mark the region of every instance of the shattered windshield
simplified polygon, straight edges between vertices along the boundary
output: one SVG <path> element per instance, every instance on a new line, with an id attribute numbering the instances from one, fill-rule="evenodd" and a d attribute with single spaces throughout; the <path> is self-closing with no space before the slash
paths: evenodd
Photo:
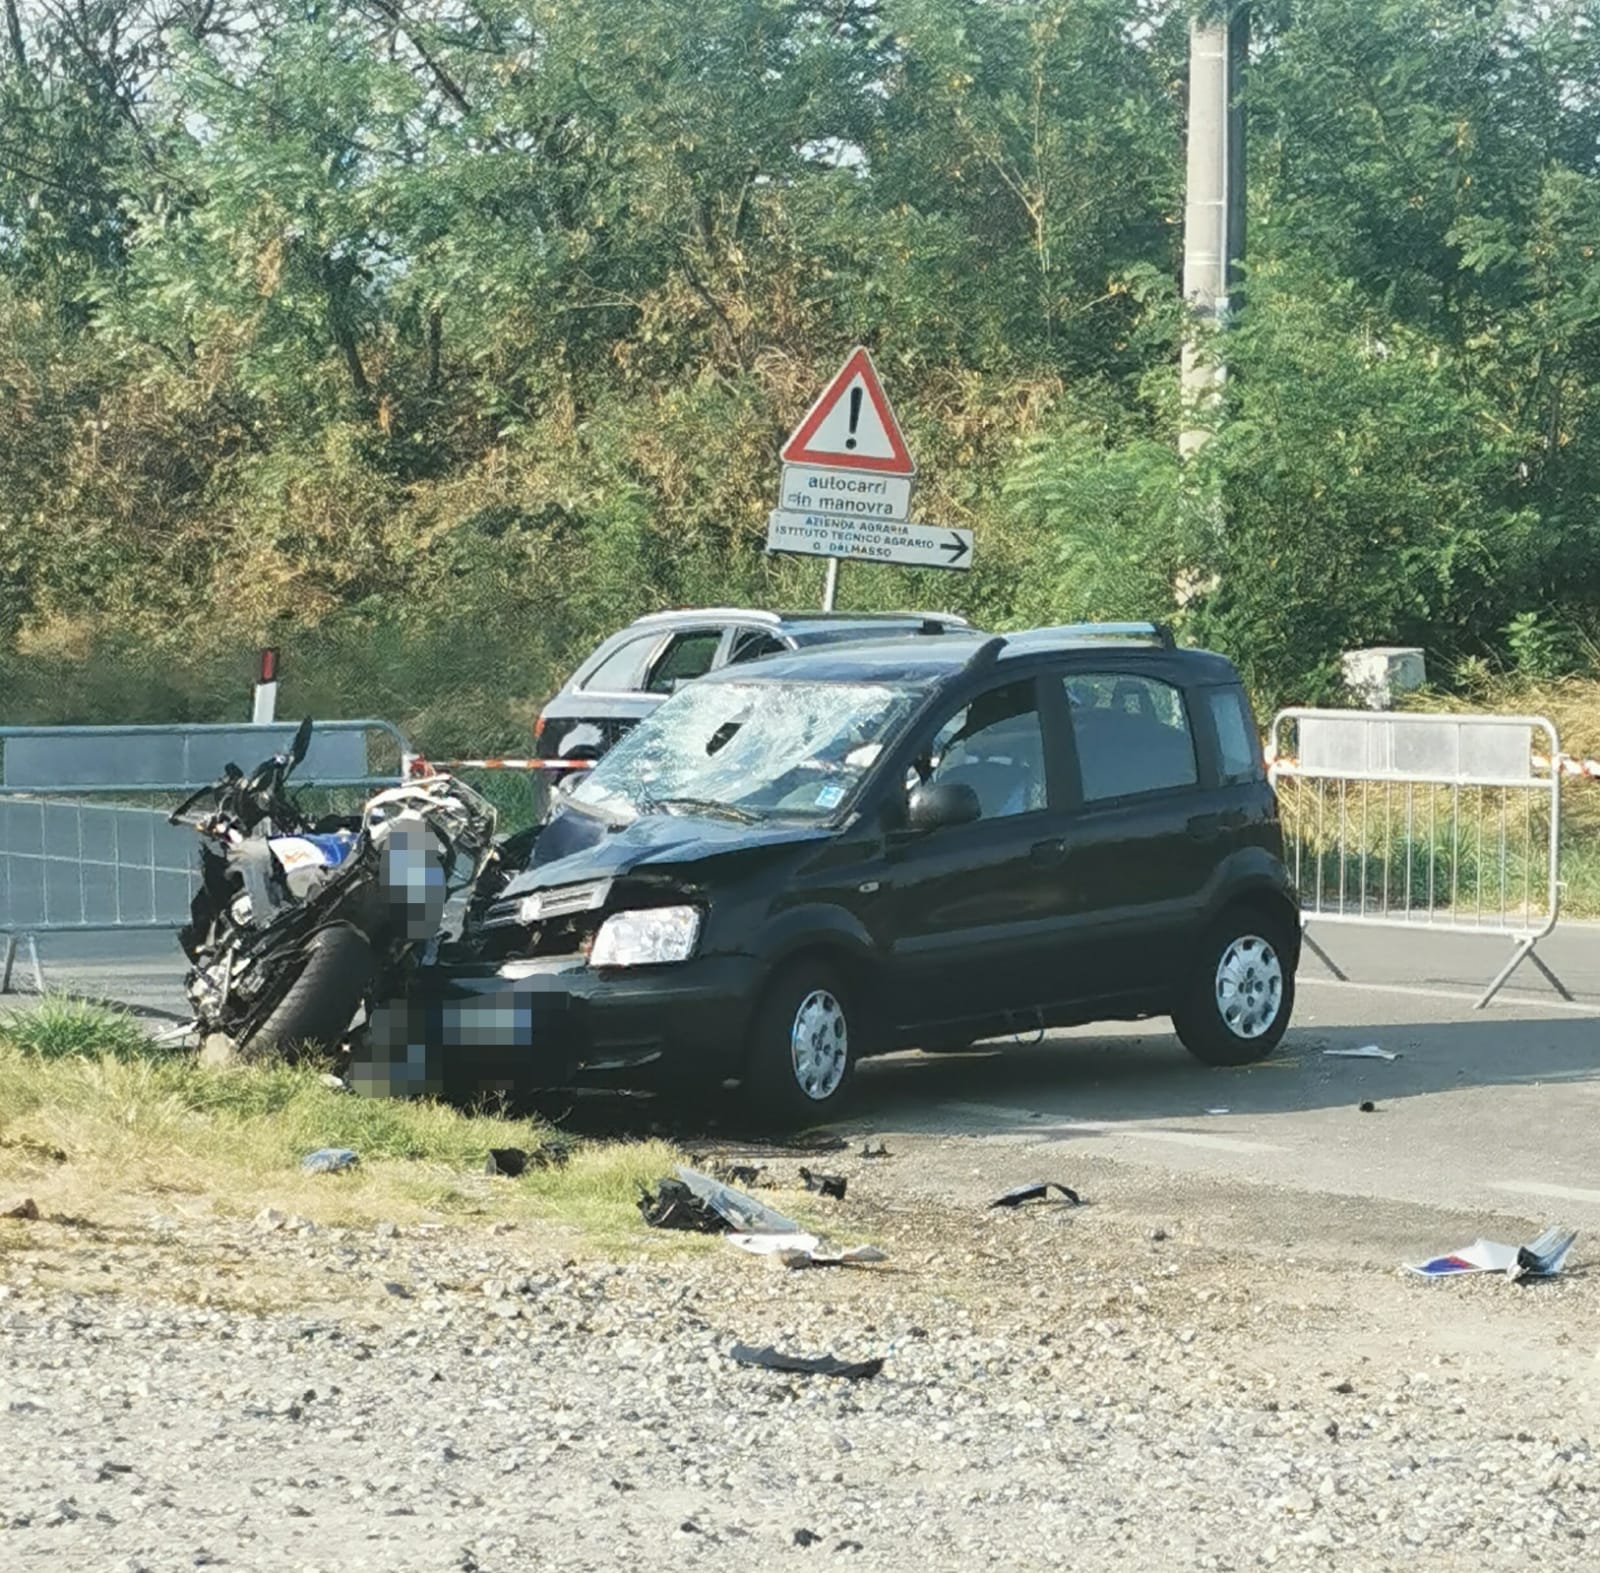
<path id="1" fill-rule="evenodd" d="M 736 819 L 792 818 L 823 819 L 836 813 L 916 707 L 918 691 L 874 683 L 700 683 L 684 689 L 620 742 L 571 793 L 571 800 L 626 819 L 652 812 L 708 814 Z"/>

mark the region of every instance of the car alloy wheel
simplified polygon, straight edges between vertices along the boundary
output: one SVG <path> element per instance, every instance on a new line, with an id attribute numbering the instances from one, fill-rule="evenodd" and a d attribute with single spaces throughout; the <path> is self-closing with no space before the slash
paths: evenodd
<path id="1" fill-rule="evenodd" d="M 829 1099 L 838 1089 L 845 1075 L 849 1061 L 848 1027 L 842 1006 L 836 997 L 825 989 L 814 989 L 802 1000 L 795 1014 L 790 1035 L 791 1061 L 796 1082 L 807 1098 L 819 1102 Z"/>
<path id="2" fill-rule="evenodd" d="M 1283 969 L 1274 947 L 1259 936 L 1244 934 L 1234 939 L 1223 952 L 1215 976 L 1215 997 L 1218 1014 L 1230 1032 L 1240 1039 L 1256 1039 L 1268 1031 L 1277 1019 L 1283 1000 Z"/>

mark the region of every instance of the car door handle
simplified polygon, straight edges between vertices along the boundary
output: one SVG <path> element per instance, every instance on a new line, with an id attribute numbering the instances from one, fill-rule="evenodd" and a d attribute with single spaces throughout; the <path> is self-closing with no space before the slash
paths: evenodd
<path id="1" fill-rule="evenodd" d="M 1062 861 L 1066 857 L 1067 845 L 1063 839 L 1056 838 L 1036 842 L 1031 849 L 1031 858 L 1035 863 L 1048 864 Z"/>

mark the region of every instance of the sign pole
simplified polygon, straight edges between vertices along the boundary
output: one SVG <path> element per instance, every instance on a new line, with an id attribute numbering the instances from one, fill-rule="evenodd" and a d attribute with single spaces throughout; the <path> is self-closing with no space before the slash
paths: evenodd
<path id="1" fill-rule="evenodd" d="M 840 564 L 840 558 L 830 557 L 827 561 L 827 565 L 823 590 L 822 611 L 831 612 L 835 609 L 835 604 Z"/>

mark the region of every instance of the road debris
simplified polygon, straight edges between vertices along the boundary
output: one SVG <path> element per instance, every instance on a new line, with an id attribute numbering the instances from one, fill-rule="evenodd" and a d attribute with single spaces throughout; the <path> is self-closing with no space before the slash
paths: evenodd
<path id="1" fill-rule="evenodd" d="M 750 1254 L 772 1259 L 789 1269 L 876 1264 L 888 1260 L 887 1253 L 874 1246 L 863 1244 L 838 1249 L 822 1243 L 816 1236 L 804 1233 L 759 1235 L 731 1232 L 727 1237 L 729 1243 Z"/>
<path id="2" fill-rule="evenodd" d="M 1403 1264 L 1408 1272 L 1425 1277 L 1445 1277 L 1481 1273 L 1502 1273 L 1513 1281 L 1557 1276 L 1561 1271 L 1576 1236 L 1576 1231 L 1565 1231 L 1559 1226 L 1551 1226 L 1528 1245 L 1517 1246 L 1480 1238 L 1467 1247 L 1419 1264 Z"/>
<path id="3" fill-rule="evenodd" d="M 799 1170 L 800 1177 L 807 1191 L 814 1192 L 833 1199 L 844 1200 L 846 1195 L 847 1181 L 845 1176 L 817 1173 L 802 1165 Z"/>
<path id="4" fill-rule="evenodd" d="M 810 1529 L 802 1527 L 793 1530 L 793 1544 L 800 1547 L 808 1547 L 821 1541 L 823 1537 Z"/>
<path id="5" fill-rule="evenodd" d="M 1014 1208 L 1032 1200 L 1047 1200 L 1049 1191 L 1055 1190 L 1068 1205 L 1077 1206 L 1082 1204 L 1082 1198 L 1075 1190 L 1058 1182 L 1032 1182 L 1009 1190 L 988 1204 L 988 1208 Z"/>
<path id="6" fill-rule="evenodd" d="M 654 1228 L 705 1233 L 722 1233 L 729 1229 L 728 1223 L 680 1180 L 663 1176 L 654 1192 L 641 1185 L 638 1206 L 644 1222 Z"/>
<path id="7" fill-rule="evenodd" d="M 865 1142 L 860 1153 L 860 1157 L 867 1160 L 888 1158 L 892 1155 L 883 1139 Z"/>
<path id="8" fill-rule="evenodd" d="M 1377 1105 L 1371 1100 L 1363 1100 L 1358 1106 L 1359 1112 L 1366 1113 L 1370 1113 L 1377 1112 Z"/>
<path id="9" fill-rule="evenodd" d="M 331 1091 L 339 1093 L 348 1093 L 352 1090 L 344 1078 L 333 1072 L 325 1072 L 319 1078 L 320 1084 Z"/>
<path id="10" fill-rule="evenodd" d="M 1206 1109 L 1205 1112 L 1208 1116 L 1222 1116 L 1231 1113 L 1231 1109 L 1227 1107 L 1212 1107 Z"/>
<path id="11" fill-rule="evenodd" d="M 831 1355 L 812 1357 L 783 1354 L 771 1345 L 759 1348 L 741 1343 L 733 1346 L 730 1356 L 738 1363 L 787 1373 L 832 1376 L 853 1380 L 873 1377 L 881 1372 L 885 1361 L 881 1357 L 855 1362 L 842 1361 Z"/>
<path id="12" fill-rule="evenodd" d="M 733 1229 L 750 1234 L 793 1234 L 803 1232 L 799 1224 L 747 1194 L 687 1166 L 679 1165 L 674 1172 L 692 1194 L 722 1217 Z"/>
<path id="13" fill-rule="evenodd" d="M 36 1221 L 41 1217 L 37 1204 L 32 1197 L 26 1197 L 8 1209 L 0 1213 L 0 1217 L 19 1220 Z"/>
<path id="14" fill-rule="evenodd" d="M 485 1174 L 515 1178 L 524 1173 L 528 1166 L 528 1154 L 525 1150 L 517 1148 L 489 1149 L 485 1162 L 484 1170 Z"/>
<path id="15" fill-rule="evenodd" d="M 346 1148 L 322 1148 L 308 1154 L 302 1160 L 300 1166 L 303 1172 L 310 1174 L 343 1172 L 359 1165 L 359 1157 L 353 1150 Z"/>
<path id="16" fill-rule="evenodd" d="M 766 1173 L 766 1166 L 757 1164 L 727 1163 L 718 1165 L 713 1169 L 714 1177 L 726 1184 L 737 1186 L 753 1186 L 765 1183 L 763 1177 Z"/>
<path id="17" fill-rule="evenodd" d="M 1325 1057 L 1371 1060 L 1393 1061 L 1401 1057 L 1398 1052 L 1388 1051 L 1375 1044 L 1369 1044 L 1360 1047 L 1352 1048 L 1325 1048 L 1322 1052 Z"/>

